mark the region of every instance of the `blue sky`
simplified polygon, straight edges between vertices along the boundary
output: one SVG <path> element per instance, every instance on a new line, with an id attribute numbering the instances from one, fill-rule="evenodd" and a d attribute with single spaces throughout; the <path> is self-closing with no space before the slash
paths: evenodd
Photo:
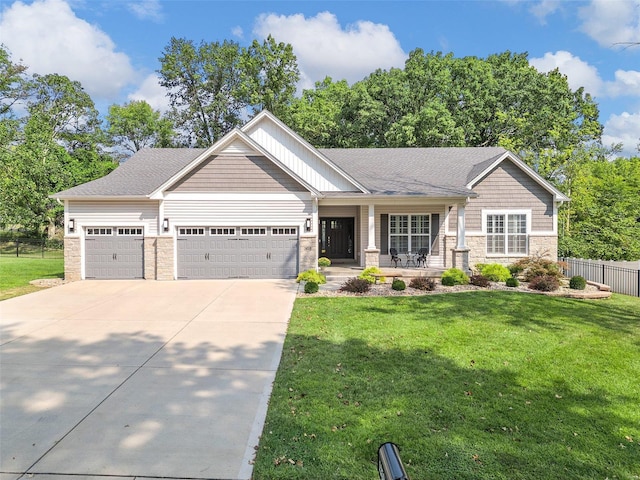
<path id="1" fill-rule="evenodd" d="M 111 103 L 123 103 L 132 99 L 145 99 L 157 109 L 166 109 L 166 98 L 157 84 L 155 72 L 159 67 L 158 59 L 172 36 L 201 41 L 235 40 L 244 45 L 272 34 L 277 40 L 292 43 L 302 75 L 300 88 L 308 87 L 328 75 L 337 80 L 357 81 L 378 68 L 402 67 L 411 50 L 452 52 L 456 57 L 471 56 L 483 57 L 508 50 L 529 55 L 530 63 L 540 71 L 558 68 L 566 75 L 572 88 L 583 87 L 594 96 L 600 108 L 600 120 L 605 126 L 603 141 L 607 144 L 623 142 L 625 154 L 635 154 L 640 135 L 640 47 L 624 46 L 629 42 L 640 42 L 640 0 L 589 0 L 357 1 L 296 1 L 132 0 L 0 0 L 0 40 L 11 52 L 14 60 L 21 60 L 32 73 L 61 73 L 81 82 L 103 114 Z"/>

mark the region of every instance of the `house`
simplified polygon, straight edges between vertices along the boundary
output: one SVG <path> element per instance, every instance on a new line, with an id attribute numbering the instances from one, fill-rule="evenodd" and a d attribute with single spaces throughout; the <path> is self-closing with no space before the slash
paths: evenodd
<path id="1" fill-rule="evenodd" d="M 293 278 L 300 272 L 317 266 L 318 257 L 325 256 L 336 262 L 351 262 L 361 266 L 390 266 L 390 248 L 403 252 L 427 249 L 429 267 L 468 269 L 478 262 L 509 263 L 529 254 L 545 252 L 555 258 L 557 254 L 557 207 L 568 199 L 508 150 L 495 148 L 316 149 L 267 111 L 263 111 L 241 128 L 233 130 L 208 149 L 148 149 L 140 151 L 107 176 L 53 195 L 64 204 L 65 238 L 65 277 L 70 280 L 97 278 L 193 279 L 206 278 Z"/>

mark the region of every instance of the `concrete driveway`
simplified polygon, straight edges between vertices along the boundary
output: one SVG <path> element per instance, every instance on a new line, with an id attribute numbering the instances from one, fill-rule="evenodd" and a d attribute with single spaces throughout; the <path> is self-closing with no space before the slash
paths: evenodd
<path id="1" fill-rule="evenodd" d="M 155 477 L 202 479 L 250 479 L 251 462 L 261 431 L 297 287 L 293 281 L 213 280 L 209 281 L 81 281 L 0 302 L 0 480 L 32 477 L 61 479 L 60 475 L 82 476 Z"/>

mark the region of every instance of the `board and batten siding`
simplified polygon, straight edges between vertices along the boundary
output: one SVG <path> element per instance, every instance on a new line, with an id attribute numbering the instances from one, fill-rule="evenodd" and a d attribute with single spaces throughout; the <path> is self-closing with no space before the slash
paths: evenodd
<path id="1" fill-rule="evenodd" d="M 69 200 L 67 217 L 75 219 L 77 235 L 82 228 L 88 226 L 144 226 L 144 236 L 154 236 L 158 234 L 158 201 L 153 200 L 145 201 L 77 201 Z"/>
<path id="2" fill-rule="evenodd" d="M 316 156 L 298 140 L 273 122 L 261 122 L 248 132 L 248 135 L 266 150 L 314 188 L 320 191 L 356 191 L 357 189 L 346 179 L 332 168 L 324 161 Z"/>
<path id="3" fill-rule="evenodd" d="M 252 194 L 227 194 L 211 195 L 168 194 L 164 201 L 164 217 L 169 218 L 172 225 L 211 226 L 269 226 L 274 225 L 299 226 L 313 213 L 313 204 L 309 194 Z"/>
<path id="4" fill-rule="evenodd" d="M 482 209 L 501 210 L 530 209 L 532 213 L 531 223 L 533 232 L 552 232 L 554 228 L 554 204 L 553 195 L 525 173 L 511 161 L 504 161 L 476 185 L 473 189 L 479 196 L 470 200 L 465 209 L 465 223 L 467 232 L 482 232 Z M 456 213 L 452 211 L 449 217 L 451 222 L 449 227 L 450 231 L 455 232 Z"/>
<path id="5" fill-rule="evenodd" d="M 238 154 L 213 155 L 167 190 L 173 192 L 298 192 L 305 191 L 304 187 L 270 160 L 263 156 Z"/>

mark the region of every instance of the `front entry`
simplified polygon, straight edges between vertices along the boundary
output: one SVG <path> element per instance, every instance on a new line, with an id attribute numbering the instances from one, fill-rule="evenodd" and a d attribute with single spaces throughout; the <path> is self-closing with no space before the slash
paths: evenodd
<path id="1" fill-rule="evenodd" d="M 320 217 L 320 239 L 319 237 L 320 256 L 325 256 L 332 260 L 337 259 L 354 259 L 354 218 L 350 217 Z"/>

